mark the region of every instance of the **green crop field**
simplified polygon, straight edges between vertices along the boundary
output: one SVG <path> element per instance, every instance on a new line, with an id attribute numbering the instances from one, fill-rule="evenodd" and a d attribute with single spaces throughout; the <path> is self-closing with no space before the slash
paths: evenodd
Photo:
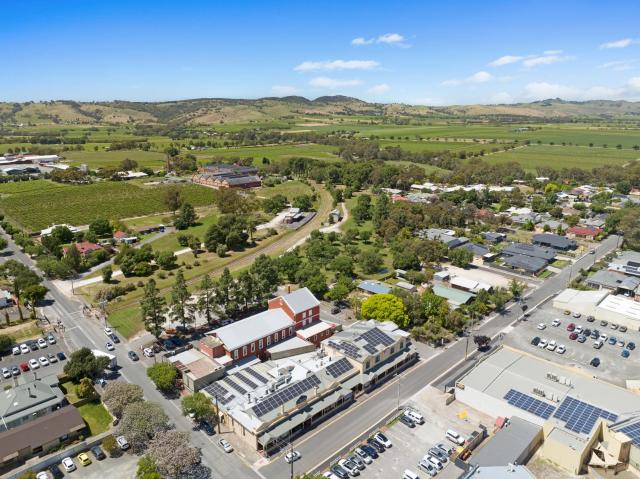
<path id="1" fill-rule="evenodd" d="M 337 148 L 329 145 L 307 144 L 297 144 L 295 145 L 283 145 L 229 148 L 221 148 L 202 150 L 195 153 L 201 163 L 205 163 L 216 158 L 253 158 L 256 165 L 262 164 L 262 158 L 265 157 L 272 161 L 279 161 L 294 157 L 301 156 L 322 159 L 333 159 L 338 160 L 337 152 Z"/>
<path id="2" fill-rule="evenodd" d="M 0 208 L 8 218 L 30 230 L 38 230 L 52 224 L 65 223 L 76 225 L 86 224 L 97 218 L 124 218 L 162 212 L 167 210 L 163 203 L 163 192 L 165 187 L 143 187 L 131 182 L 102 182 L 77 186 L 65 185 L 55 188 L 48 188 L 50 182 L 42 180 L 41 188 L 6 195 L 0 204 Z M 211 190 L 201 186 L 189 184 L 177 186 L 184 201 L 196 206 L 203 206 L 212 203 Z M 0 185 L 0 193 L 3 193 L 2 187 L 7 185 Z M 17 185 L 29 185 L 29 183 L 18 183 Z"/>
<path id="3" fill-rule="evenodd" d="M 137 161 L 140 168 L 147 167 L 154 169 L 160 169 L 164 167 L 166 158 L 164 153 L 150 151 L 134 150 L 126 150 L 108 151 L 101 150 L 97 151 L 71 151 L 63 153 L 64 158 L 73 166 L 78 166 L 82 164 L 87 164 L 90 169 L 95 169 L 101 167 L 117 168 L 122 160 L 126 158 Z"/>
<path id="4" fill-rule="evenodd" d="M 524 169 L 532 171 L 539 167 L 560 168 L 576 168 L 589 169 L 606 165 L 619 166 L 640 158 L 640 152 L 632 150 L 619 150 L 615 148 L 596 148 L 569 146 L 559 146 L 532 145 L 525 147 L 486 156 L 484 160 L 490 163 L 499 163 L 509 161 L 515 161 L 521 164 Z"/>
<path id="5" fill-rule="evenodd" d="M 469 141 L 454 142 L 436 141 L 400 140 L 394 140 L 384 139 L 378 141 L 380 147 L 383 148 L 392 146 L 401 148 L 401 149 L 413 152 L 440 152 L 449 151 L 453 153 L 458 153 L 462 151 L 469 153 L 476 153 L 482 151 L 487 153 L 491 152 L 492 148 L 500 148 L 500 145 L 477 143 Z"/>

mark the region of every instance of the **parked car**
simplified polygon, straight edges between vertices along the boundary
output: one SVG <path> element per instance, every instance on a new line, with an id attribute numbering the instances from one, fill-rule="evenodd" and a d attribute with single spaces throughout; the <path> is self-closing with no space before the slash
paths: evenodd
<path id="1" fill-rule="evenodd" d="M 293 450 L 285 454 L 285 460 L 287 463 L 291 463 L 296 461 L 300 459 L 301 455 L 299 451 L 295 450 Z"/>
<path id="2" fill-rule="evenodd" d="M 104 332 L 107 336 L 111 336 L 113 333 L 112 329 L 108 327 L 106 327 L 104 328 Z"/>
<path id="3" fill-rule="evenodd" d="M 554 351 L 556 349 L 557 345 L 556 341 L 555 340 L 551 340 L 548 344 L 546 348 L 546 349 L 550 351 Z"/>
<path id="4" fill-rule="evenodd" d="M 446 443 L 444 442 L 440 442 L 433 446 L 441 450 L 448 456 L 449 456 L 454 453 L 454 449 Z"/>
<path id="5" fill-rule="evenodd" d="M 446 431 L 446 438 L 450 441 L 460 446 L 464 445 L 465 441 L 465 439 L 456 431 L 452 429 L 450 429 Z"/>
<path id="6" fill-rule="evenodd" d="M 608 337 L 609 336 L 605 333 L 604 333 L 600 335 L 599 338 L 602 342 L 606 342 Z"/>
<path id="7" fill-rule="evenodd" d="M 337 464 L 331 467 L 331 472 L 336 475 L 339 479 L 347 479 L 349 478 L 349 474 L 347 470 Z"/>
<path id="8" fill-rule="evenodd" d="M 598 367 L 599 366 L 601 362 L 599 358 L 598 357 L 594 357 L 590 362 L 590 365 L 594 367 Z"/>
<path id="9" fill-rule="evenodd" d="M 531 343 L 532 345 L 537 346 L 539 343 L 541 339 L 540 337 L 536 336 L 537 337 L 532 338 Z"/>
<path id="10" fill-rule="evenodd" d="M 20 375 L 20 368 L 19 370 L 18 366 L 13 366 L 11 370 L 12 374 L 14 377 Z"/>
<path id="11" fill-rule="evenodd" d="M 617 339 L 613 336 L 608 339 L 608 343 L 611 345 L 615 345 L 617 343 Z"/>
<path id="12" fill-rule="evenodd" d="M 618 325 L 615 323 L 610 323 L 610 329 L 615 330 L 619 329 L 618 328 Z"/>
<path id="13" fill-rule="evenodd" d="M 12 349 L 12 354 L 15 355 L 19 355 L 21 354 L 20 347 L 18 346 L 14 346 Z"/>
<path id="14" fill-rule="evenodd" d="M 600 335 L 600 334 L 599 330 L 595 329 L 591 331 L 590 337 L 593 339 L 598 339 Z"/>
<path id="15" fill-rule="evenodd" d="M 591 329 L 587 328 L 585 328 L 582 332 L 582 334 L 588 337 L 591 335 Z"/>
<path id="16" fill-rule="evenodd" d="M 576 326 L 575 323 L 569 323 L 567 326 L 566 330 L 571 332 L 574 331 Z"/>
<path id="17" fill-rule="evenodd" d="M 106 458 L 106 456 L 102 449 L 99 446 L 95 445 L 97 446 L 93 446 L 90 450 L 93 455 L 96 459 L 100 461 Z"/>
<path id="18" fill-rule="evenodd" d="M 635 343 L 633 342 L 628 342 L 626 348 L 630 350 L 634 350 L 635 348 Z"/>
<path id="19" fill-rule="evenodd" d="M 619 347 L 624 347 L 625 345 L 625 341 L 623 340 L 618 340 L 616 344 Z"/>
<path id="20" fill-rule="evenodd" d="M 37 351 L 39 348 L 37 342 L 38 341 L 28 341 L 27 344 L 30 349 L 30 351 Z"/>
<path id="21" fill-rule="evenodd" d="M 47 358 L 43 356 L 42 356 L 38 358 L 38 360 L 39 364 L 44 367 L 49 365 L 50 364 Z"/>
<path id="22" fill-rule="evenodd" d="M 91 460 L 89 456 L 86 452 L 81 452 L 77 457 L 77 458 L 79 462 L 82 466 L 86 466 L 90 465 L 92 461 Z"/>
<path id="23" fill-rule="evenodd" d="M 128 351 L 128 353 L 127 354 L 130 359 L 135 362 L 136 361 L 140 360 L 139 359 L 138 355 L 133 351 Z"/>
<path id="24" fill-rule="evenodd" d="M 419 479 L 419 476 L 415 473 L 412 471 L 408 469 L 406 469 L 403 473 L 402 479 Z"/>
<path id="25" fill-rule="evenodd" d="M 154 356 L 154 352 L 152 348 L 144 348 L 143 351 L 143 355 L 147 357 L 152 357 Z"/>
<path id="26" fill-rule="evenodd" d="M 53 353 L 49 353 L 47 356 L 47 360 L 48 359 L 50 363 L 54 363 L 58 362 L 58 358 Z"/>
<path id="27" fill-rule="evenodd" d="M 427 459 L 423 457 L 420 461 L 418 465 L 422 470 L 426 472 L 429 476 L 434 477 L 436 476 L 438 471 L 436 467 Z"/>
<path id="28" fill-rule="evenodd" d="M 593 322 L 595 321 L 595 317 L 591 315 L 589 315 L 588 317 L 587 315 L 586 321 L 589 322 Z"/>
<path id="29" fill-rule="evenodd" d="M 29 367 L 28 363 L 21 363 L 20 365 L 20 369 L 24 372 L 28 372 L 30 370 Z"/>
<path id="30" fill-rule="evenodd" d="M 371 464 L 373 461 L 373 457 L 361 447 L 359 447 L 354 450 L 354 453 L 366 464 Z"/>
<path id="31" fill-rule="evenodd" d="M 116 349 L 115 348 L 114 345 L 110 342 L 106 342 L 105 346 L 108 351 L 112 351 Z"/>
<path id="32" fill-rule="evenodd" d="M 560 354 L 564 354 L 566 352 L 566 348 L 565 345 L 561 344 L 557 346 L 556 353 Z"/>
<path id="33" fill-rule="evenodd" d="M 21 353 L 26 354 L 28 354 L 30 351 L 30 349 L 28 345 L 24 343 L 20 345 L 20 349 Z"/>
<path id="34" fill-rule="evenodd" d="M 577 325 L 574 331 L 579 334 L 582 334 L 583 332 L 583 327 L 581 325 Z"/>
<path id="35" fill-rule="evenodd" d="M 558 327 L 562 324 L 561 323 L 560 319 L 557 319 L 557 318 L 553 320 L 551 324 L 554 327 Z"/>
<path id="36" fill-rule="evenodd" d="M 61 361 L 65 360 L 66 358 L 65 354 L 61 351 L 57 353 L 56 354 L 57 358 Z"/>
<path id="37" fill-rule="evenodd" d="M 41 349 L 48 347 L 48 345 L 47 341 L 43 338 L 39 338 L 37 341 L 38 347 Z"/>
<path id="38" fill-rule="evenodd" d="M 218 445 L 227 453 L 229 453 L 233 452 L 233 448 L 231 444 L 227 441 L 225 439 L 221 439 L 218 441 Z"/>
<path id="39" fill-rule="evenodd" d="M 393 447 L 391 442 L 382 432 L 378 431 L 373 437 L 374 437 L 374 439 L 383 444 L 385 448 L 389 448 Z"/>
<path id="40" fill-rule="evenodd" d="M 571 334 L 570 332 L 569 339 L 572 340 L 576 340 L 578 337 L 579 336 L 578 333 L 574 332 L 572 332 Z"/>
<path id="41" fill-rule="evenodd" d="M 200 424 L 200 429 L 202 429 L 205 433 L 205 434 L 209 436 L 213 436 L 215 434 L 215 430 L 212 424 L 205 420 L 202 420 Z"/>
<path id="42" fill-rule="evenodd" d="M 538 344 L 538 347 L 543 349 L 546 348 L 547 344 L 548 344 L 548 340 L 544 338 L 540 339 L 540 340 Z"/>
<path id="43" fill-rule="evenodd" d="M 347 460 L 352 462 L 356 464 L 359 470 L 364 470 L 366 466 L 365 462 L 355 454 L 353 454 L 349 456 L 348 455 Z"/>
<path id="44" fill-rule="evenodd" d="M 376 448 L 372 447 L 372 446 L 367 444 L 363 444 L 360 448 L 373 459 L 377 459 L 379 456 L 377 451 Z"/>
<path id="45" fill-rule="evenodd" d="M 575 318 L 579 318 L 581 317 L 581 313 L 577 312 L 575 312 L 571 315 Z"/>
<path id="46" fill-rule="evenodd" d="M 544 330 L 546 328 L 546 324 L 542 323 L 540 323 L 537 325 L 537 329 L 540 330 Z"/>
<path id="47" fill-rule="evenodd" d="M 46 338 L 49 344 L 56 344 L 56 339 L 53 334 L 49 334 Z"/>
<path id="48" fill-rule="evenodd" d="M 11 378 L 12 374 L 10 370 L 6 367 L 3 367 L 2 370 L 2 376 L 6 379 Z"/>
<path id="49" fill-rule="evenodd" d="M 448 461 L 448 456 L 443 451 L 438 448 L 434 446 L 428 450 L 428 454 L 429 454 L 439 459 L 441 463 L 446 464 Z"/>
<path id="50" fill-rule="evenodd" d="M 76 466 L 71 457 L 66 457 L 62 459 L 61 463 L 66 472 L 71 472 L 75 470 Z"/>
<path id="51" fill-rule="evenodd" d="M 57 464 L 52 464 L 48 469 L 54 479 L 61 479 L 65 476 L 64 475 Z"/>
<path id="52" fill-rule="evenodd" d="M 579 343 L 583 343 L 586 342 L 587 338 L 587 336 L 583 334 L 578 336 L 577 340 Z"/>
<path id="53" fill-rule="evenodd" d="M 115 334 L 111 334 L 110 336 L 113 343 L 118 344 L 120 343 L 119 337 Z"/>
<path id="54" fill-rule="evenodd" d="M 570 315 L 571 313 L 572 312 L 568 310 L 564 310 L 563 313 L 565 315 Z"/>
<path id="55" fill-rule="evenodd" d="M 622 332 L 623 332 L 623 333 L 628 331 L 626 330 L 628 330 L 626 326 L 622 325 L 620 325 L 618 329 L 618 331 Z"/>
<path id="56" fill-rule="evenodd" d="M 116 437 L 116 439 L 117 443 L 121 450 L 127 450 L 130 446 L 128 442 L 125 437 L 121 435 L 121 436 Z"/>
<path id="57" fill-rule="evenodd" d="M 428 454 L 423 457 L 423 460 L 427 460 L 429 462 L 439 471 L 443 469 L 444 465 L 438 458 L 433 456 L 429 454 Z"/>
<path id="58" fill-rule="evenodd" d="M 602 327 L 606 327 L 608 325 L 608 321 L 604 320 L 600 321 L 600 326 Z"/>
<path id="59" fill-rule="evenodd" d="M 604 344 L 603 341 L 599 340 L 596 340 L 593 344 L 593 348 L 598 349 L 602 348 L 603 344 Z"/>
<path id="60" fill-rule="evenodd" d="M 31 358 L 28 363 L 31 370 L 37 369 L 41 366 L 35 358 Z"/>
<path id="61" fill-rule="evenodd" d="M 404 414 L 403 414 L 399 416 L 399 421 L 403 424 L 410 428 L 414 428 L 415 427 L 415 423 L 411 418 Z"/>
<path id="62" fill-rule="evenodd" d="M 424 418 L 421 413 L 416 410 L 411 408 L 407 408 L 404 413 L 406 415 L 414 421 L 414 423 L 422 425 L 425 421 L 424 422 Z"/>
<path id="63" fill-rule="evenodd" d="M 339 479 L 333 472 L 327 471 L 323 473 L 322 477 L 326 478 L 327 479 Z"/>
<path id="64" fill-rule="evenodd" d="M 350 461 L 345 459 L 341 459 L 338 461 L 338 465 L 349 472 L 350 475 L 354 477 L 359 476 L 360 472 L 357 466 L 357 465 Z"/>
<path id="65" fill-rule="evenodd" d="M 624 358 L 628 358 L 630 355 L 630 351 L 627 349 L 623 349 L 621 352 L 621 356 Z"/>
<path id="66" fill-rule="evenodd" d="M 383 444 L 379 442 L 375 439 L 374 438 L 370 438 L 367 440 L 367 444 L 374 448 L 378 453 L 384 453 L 386 449 Z"/>
<path id="67" fill-rule="evenodd" d="M 41 471 L 36 474 L 35 479 L 50 479 L 50 478 L 47 472 L 45 471 Z"/>

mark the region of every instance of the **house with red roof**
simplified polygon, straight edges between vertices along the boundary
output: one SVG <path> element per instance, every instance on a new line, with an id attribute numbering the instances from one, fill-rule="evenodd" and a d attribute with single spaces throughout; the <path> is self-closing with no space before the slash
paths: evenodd
<path id="1" fill-rule="evenodd" d="M 98 245 L 98 244 L 86 241 L 81 242 L 73 244 L 77 250 L 84 259 L 90 254 L 95 251 L 102 250 L 102 246 Z M 64 247 L 63 249 L 64 255 L 66 255 L 69 247 Z"/>
<path id="2" fill-rule="evenodd" d="M 117 242 L 122 243 L 130 244 L 134 243 L 138 241 L 138 239 L 136 236 L 123 231 L 118 231 L 114 232 L 113 237 Z"/>
<path id="3" fill-rule="evenodd" d="M 589 240 L 594 240 L 599 234 L 603 233 L 603 229 L 597 227 L 587 226 L 574 226 L 567 229 L 566 233 L 569 238 L 583 238 Z"/>

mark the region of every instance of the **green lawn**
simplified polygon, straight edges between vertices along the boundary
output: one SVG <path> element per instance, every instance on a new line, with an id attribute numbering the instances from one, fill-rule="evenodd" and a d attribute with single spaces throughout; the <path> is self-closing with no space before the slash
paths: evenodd
<path id="1" fill-rule="evenodd" d="M 557 260 L 550 265 L 554 267 L 560 269 L 564 268 L 570 264 L 570 261 L 564 260 Z"/>
<path id="2" fill-rule="evenodd" d="M 292 181 L 287 181 L 272 187 L 265 186 L 257 190 L 256 191 L 256 196 L 260 198 L 270 198 L 278 194 L 282 194 L 290 201 L 297 196 L 304 195 L 304 194 L 309 195 L 313 193 L 312 187 L 300 181 L 294 180 Z"/>
<path id="3" fill-rule="evenodd" d="M 0 209 L 8 218 L 32 231 L 38 230 L 53 224 L 66 223 L 76 225 L 85 225 L 97 218 L 119 219 L 156 213 L 167 211 L 162 201 L 166 186 L 145 187 L 133 182 L 100 182 L 87 185 L 73 185 L 51 186 L 52 182 L 41 180 L 36 186 L 25 184 L 30 190 L 5 196 L 0 204 Z M 197 207 L 212 204 L 211 190 L 198 185 L 185 184 L 177 186 L 184 201 Z M 0 188 L 0 194 L 4 191 Z"/>
<path id="4" fill-rule="evenodd" d="M 136 150 L 127 150 L 105 151 L 101 149 L 98 151 L 70 151 L 61 153 L 70 165 L 77 166 L 83 164 L 87 164 L 90 169 L 110 167 L 117 168 L 122 160 L 126 158 L 137 161 L 140 168 L 147 167 L 154 169 L 162 169 L 165 164 L 165 154 L 160 152 Z M 127 139 L 136 139 L 131 137 L 127 137 Z M 117 141 L 114 138 L 110 141 Z"/>
<path id="5" fill-rule="evenodd" d="M 91 436 L 97 435 L 108 430 L 113 419 L 104 406 L 99 402 L 91 402 L 79 407 L 78 410 L 85 422 L 87 423 Z"/>
<path id="6" fill-rule="evenodd" d="M 203 240 L 206 232 L 209 227 L 216 222 L 219 216 L 217 213 L 212 213 L 198 219 L 197 225 L 181 231 L 164 235 L 150 243 L 153 249 L 157 251 L 176 251 L 185 248 L 178 243 L 178 236 L 182 234 L 193 235 Z"/>
<path id="7" fill-rule="evenodd" d="M 524 169 L 532 171 L 539 167 L 560 168 L 575 168 L 590 169 L 603 166 L 619 166 L 640 158 L 640 152 L 633 150 L 619 150 L 614 148 L 563 146 L 532 145 L 525 147 L 486 156 L 484 160 L 494 164 L 510 161 L 517 161 Z"/>

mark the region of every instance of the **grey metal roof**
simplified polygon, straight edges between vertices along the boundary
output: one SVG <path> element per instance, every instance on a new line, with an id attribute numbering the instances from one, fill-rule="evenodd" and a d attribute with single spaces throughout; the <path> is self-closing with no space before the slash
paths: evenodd
<path id="1" fill-rule="evenodd" d="M 467 243 L 462 246 L 462 247 L 468 250 L 474 254 L 476 256 L 482 256 L 490 252 L 489 248 L 486 247 L 482 245 L 475 243 Z"/>
<path id="2" fill-rule="evenodd" d="M 516 465 L 506 466 L 484 467 L 473 469 L 466 474 L 467 475 L 459 476 L 463 479 L 536 479 L 526 466 Z"/>
<path id="3" fill-rule="evenodd" d="M 515 268 L 522 269 L 526 271 L 534 273 L 541 270 L 548 264 L 546 260 L 539 258 L 532 257 L 519 254 L 515 254 L 511 256 L 504 257 L 504 263 L 509 266 Z"/>
<path id="4" fill-rule="evenodd" d="M 566 249 L 575 248 L 577 245 L 576 241 L 566 238 L 566 237 L 553 234 L 545 233 L 547 234 L 537 234 L 533 235 L 533 242 L 539 244 L 559 249 Z"/>
<path id="5" fill-rule="evenodd" d="M 305 287 L 283 296 L 282 298 L 293 312 L 297 314 L 319 305 L 319 302 L 313 294 L 308 288 Z"/>
<path id="6" fill-rule="evenodd" d="M 524 419 L 515 416 L 510 418 L 510 425 L 506 426 L 495 434 L 489 441 L 474 454 L 470 462 L 481 467 L 496 466 L 506 466 L 507 464 L 520 462 L 521 458 L 525 455 L 535 441 L 542 428 Z"/>
<path id="7" fill-rule="evenodd" d="M 505 235 L 503 233 L 493 232 L 486 232 L 482 233 L 483 238 L 489 241 L 494 242 L 499 242 L 505 239 Z"/>
<path id="8" fill-rule="evenodd" d="M 225 345 L 228 350 L 233 350 L 248 344 L 294 325 L 293 321 L 280 307 L 262 312 L 247 318 L 215 330 L 216 335 Z"/>
<path id="9" fill-rule="evenodd" d="M 522 243 L 512 243 L 505 247 L 502 251 L 503 254 L 510 255 L 523 255 L 531 257 L 544 259 L 548 262 L 555 258 L 556 253 L 553 249 L 545 248 L 534 245 Z"/>
<path id="10" fill-rule="evenodd" d="M 589 284 L 600 286 L 612 289 L 624 289 L 630 291 L 635 291 L 640 285 L 640 278 L 627 276 L 626 275 L 606 270 L 600 270 L 587 278 L 586 281 Z"/>
<path id="11" fill-rule="evenodd" d="M 22 384 L 7 390 L 0 393 L 0 417 L 8 423 L 14 421 L 18 418 L 29 416 L 35 412 L 57 405 L 64 401 L 64 395 L 57 385 L 57 379 L 52 383 L 51 379 L 45 377 L 45 380 L 37 380 Z"/>

